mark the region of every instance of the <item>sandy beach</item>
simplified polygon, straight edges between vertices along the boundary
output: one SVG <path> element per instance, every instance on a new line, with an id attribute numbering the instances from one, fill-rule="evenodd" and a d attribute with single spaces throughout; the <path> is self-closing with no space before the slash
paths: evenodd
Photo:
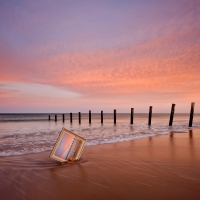
<path id="1" fill-rule="evenodd" d="M 185 133 L 171 133 L 171 134 L 111 144 L 105 144 L 85 147 L 82 155 L 80 161 L 72 164 L 61 164 L 49 158 L 50 151 L 36 154 L 29 154 L 20 156 L 0 157 L 0 194 L 1 200 L 36 199 L 60 199 L 71 199 L 75 200 L 100 199 L 157 199 L 192 199 L 196 200 L 200 199 L 200 130 L 195 130 Z"/>

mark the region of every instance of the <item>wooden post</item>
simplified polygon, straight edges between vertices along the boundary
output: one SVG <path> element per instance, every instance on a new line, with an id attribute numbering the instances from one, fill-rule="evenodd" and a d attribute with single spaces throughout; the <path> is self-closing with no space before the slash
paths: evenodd
<path id="1" fill-rule="evenodd" d="M 190 116 L 189 123 L 189 127 L 192 127 L 193 120 L 194 110 L 195 103 L 193 102 L 192 101 L 191 106 Z"/>
<path id="2" fill-rule="evenodd" d="M 91 110 L 89 110 L 89 124 L 91 124 Z"/>
<path id="3" fill-rule="evenodd" d="M 72 123 L 72 113 L 70 113 L 70 123 Z"/>
<path id="4" fill-rule="evenodd" d="M 57 115 L 55 115 L 55 121 L 57 121 Z"/>
<path id="5" fill-rule="evenodd" d="M 116 124 L 116 109 L 114 109 L 114 124 Z"/>
<path id="6" fill-rule="evenodd" d="M 133 118 L 134 112 L 134 108 L 131 108 L 130 123 L 131 124 L 133 124 Z"/>
<path id="7" fill-rule="evenodd" d="M 133 120 L 134 108 L 131 108 L 131 115 L 130 120 L 130 124 L 133 124 Z"/>
<path id="8" fill-rule="evenodd" d="M 149 109 L 149 114 L 148 125 L 150 126 L 151 125 L 152 111 L 152 106 L 150 106 Z"/>
<path id="9" fill-rule="evenodd" d="M 81 124 L 81 112 L 79 112 L 79 124 Z"/>
<path id="10" fill-rule="evenodd" d="M 63 121 L 64 123 L 65 120 L 65 115 L 64 114 L 62 115 Z"/>
<path id="11" fill-rule="evenodd" d="M 49 116 L 49 122 L 50 120 L 50 114 Z"/>
<path id="12" fill-rule="evenodd" d="M 101 111 L 101 124 L 103 124 L 103 111 Z"/>
<path id="13" fill-rule="evenodd" d="M 175 109 L 175 104 L 172 104 L 171 111 L 170 119 L 169 124 L 169 126 L 172 126 L 173 120 Z"/>

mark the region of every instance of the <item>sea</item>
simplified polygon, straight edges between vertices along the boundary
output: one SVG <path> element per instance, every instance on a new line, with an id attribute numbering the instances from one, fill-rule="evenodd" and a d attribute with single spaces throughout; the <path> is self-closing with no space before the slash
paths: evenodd
<path id="1" fill-rule="evenodd" d="M 172 126 L 169 126 L 169 122 L 170 114 L 158 113 L 153 113 L 152 118 L 151 126 L 148 125 L 148 113 L 135 113 L 133 124 L 130 124 L 130 113 L 117 113 L 116 120 L 116 124 L 114 124 L 114 118 L 113 113 L 104 113 L 103 120 L 103 124 L 101 124 L 101 113 L 92 113 L 91 125 L 89 122 L 89 113 L 81 113 L 81 123 L 79 123 L 78 114 L 73 114 L 73 120 L 70 124 L 70 114 L 65 114 L 65 121 L 62 120 L 62 114 L 57 114 L 57 121 L 55 121 L 55 113 L 48 114 L 46 113 L 42 114 L 0 114 L 0 156 L 8 156 L 35 153 L 51 150 L 53 147 L 63 127 L 87 139 L 86 146 L 99 145 L 106 143 L 113 143 L 120 142 L 159 135 L 168 134 L 171 132 L 175 132 L 179 133 L 187 131 L 190 129 L 200 128 L 200 114 L 194 114 L 193 122 L 193 126 L 189 128 L 189 114 L 179 114 L 175 113 Z M 49 121 L 49 114 L 51 119 Z"/>

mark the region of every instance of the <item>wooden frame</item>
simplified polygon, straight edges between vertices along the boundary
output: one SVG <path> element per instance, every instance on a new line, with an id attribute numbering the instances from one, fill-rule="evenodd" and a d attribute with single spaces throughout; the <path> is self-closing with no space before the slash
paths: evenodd
<path id="1" fill-rule="evenodd" d="M 51 152 L 50 157 L 51 158 L 61 162 L 65 162 L 72 159 L 73 160 L 78 160 L 80 157 L 83 150 L 84 146 L 86 142 L 86 139 L 64 128 L 63 128 L 60 133 L 58 138 Z"/>

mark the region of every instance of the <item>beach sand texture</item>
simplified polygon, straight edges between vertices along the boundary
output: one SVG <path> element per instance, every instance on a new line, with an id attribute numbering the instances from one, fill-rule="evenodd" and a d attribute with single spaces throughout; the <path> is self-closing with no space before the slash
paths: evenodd
<path id="1" fill-rule="evenodd" d="M 63 200 L 61 199 L 82 200 L 94 199 L 98 200 L 139 199 L 185 199 L 196 200 L 200 199 L 200 130 L 194 130 L 187 133 L 176 133 L 148 138 L 139 139 L 126 142 L 85 147 L 80 161 L 72 164 L 61 164 L 49 158 L 50 151 L 36 154 L 31 154 L 19 156 L 0 157 L 0 199 L 5 200 L 32 199 L 36 200 L 53 199 Z"/>

